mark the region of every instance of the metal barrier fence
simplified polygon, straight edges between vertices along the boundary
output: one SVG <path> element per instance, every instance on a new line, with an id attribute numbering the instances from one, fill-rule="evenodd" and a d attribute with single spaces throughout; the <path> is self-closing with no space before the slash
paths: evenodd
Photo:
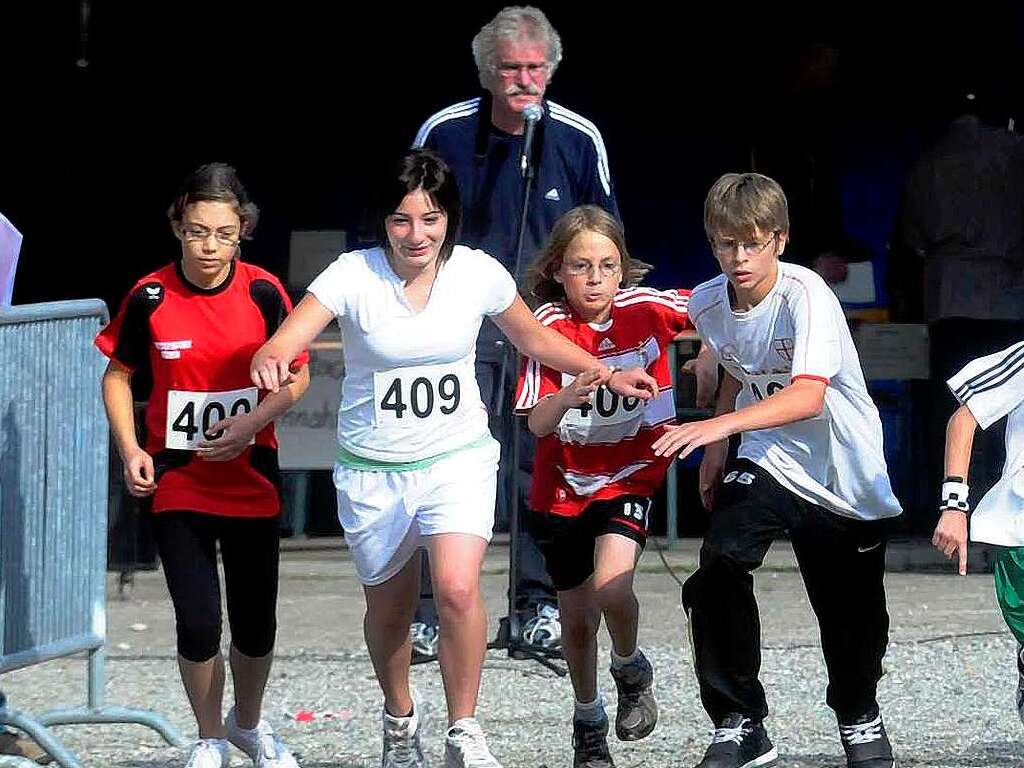
<path id="1" fill-rule="evenodd" d="M 0 654 L 0 673 L 81 652 L 88 652 L 88 706 L 51 712 L 34 717 L 2 705 L 0 721 L 26 732 L 65 768 L 80 768 L 75 756 L 50 732 L 48 726 L 85 723 L 137 723 L 156 729 L 170 744 L 183 745 L 182 737 L 161 717 L 151 712 L 104 706 L 104 646 L 106 630 L 105 586 L 108 471 L 108 426 L 98 390 L 105 361 L 93 345 L 95 335 L 108 318 L 106 306 L 99 300 L 78 300 L 0 308 Z"/>

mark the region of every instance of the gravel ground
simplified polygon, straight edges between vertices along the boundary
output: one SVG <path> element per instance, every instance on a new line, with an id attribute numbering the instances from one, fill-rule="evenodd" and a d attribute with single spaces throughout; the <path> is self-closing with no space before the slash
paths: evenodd
<path id="1" fill-rule="evenodd" d="M 1014 643 L 1003 627 L 992 597 L 991 576 L 956 577 L 903 573 L 888 576 L 893 635 L 879 698 L 901 765 L 940 768 L 1024 766 L 1021 726 L 1013 706 Z M 279 655 L 267 693 L 265 715 L 307 768 L 360 768 L 380 765 L 380 697 L 360 635 L 361 599 L 348 562 L 336 552 L 288 553 L 282 564 Z M 773 712 L 767 726 L 779 749 L 782 765 L 794 768 L 843 766 L 834 719 L 824 704 L 825 674 L 815 627 L 790 556 L 783 549 L 758 579 L 764 638 L 763 678 Z M 662 721 L 646 741 L 630 744 L 611 742 L 618 768 L 692 766 L 700 759 L 711 731 L 700 706 L 677 599 L 678 587 L 649 553 L 637 578 L 643 617 L 642 643 L 655 666 Z M 530 661 L 512 661 L 496 650 L 487 656 L 479 714 L 494 751 L 507 768 L 570 767 L 570 684 Z M 140 573 L 130 600 L 110 600 L 106 698 L 111 705 L 151 708 L 163 713 L 191 739 L 195 731 L 176 672 L 170 611 L 160 573 Z M 187 753 L 164 745 L 156 734 L 139 726 L 65 726 L 55 731 L 87 766 L 110 768 L 175 768 L 184 764 Z M 5 674 L 0 680 L 11 706 L 28 713 L 81 704 L 85 697 L 86 661 L 75 657 Z M 442 765 L 443 699 L 437 665 L 414 667 L 413 676 L 428 718 L 424 733 L 430 758 Z M 505 585 L 500 548 L 489 560 L 484 584 L 491 617 L 500 613 Z M 335 718 L 297 722 L 297 711 L 334 712 Z M 692 565 L 692 553 L 672 553 L 669 561 L 682 572 Z M 613 712 L 615 687 L 605 670 L 600 682 Z M 237 752 L 234 766 L 250 763 Z"/>

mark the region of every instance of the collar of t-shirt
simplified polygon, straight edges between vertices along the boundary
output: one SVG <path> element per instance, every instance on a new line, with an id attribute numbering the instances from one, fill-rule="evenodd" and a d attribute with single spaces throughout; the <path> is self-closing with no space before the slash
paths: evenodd
<path id="1" fill-rule="evenodd" d="M 777 292 L 783 276 L 783 266 L 780 261 L 775 282 L 769 291 L 762 300 L 748 310 L 743 311 L 733 308 L 733 289 L 727 278 L 724 282 L 725 298 L 734 319 L 738 321 L 748 321 L 756 319 L 769 310 L 773 296 Z"/>
<path id="2" fill-rule="evenodd" d="M 226 290 L 231 284 L 236 273 L 237 259 L 233 260 L 230 265 L 229 273 L 223 282 L 216 286 L 211 288 L 204 288 L 196 285 L 187 279 L 183 269 L 182 261 L 180 259 L 175 262 L 175 270 L 178 278 L 185 289 L 200 295 L 216 295 Z"/>

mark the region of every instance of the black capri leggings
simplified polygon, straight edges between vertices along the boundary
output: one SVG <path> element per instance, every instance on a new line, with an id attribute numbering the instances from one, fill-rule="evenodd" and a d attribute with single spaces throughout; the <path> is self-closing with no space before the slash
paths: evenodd
<path id="1" fill-rule="evenodd" d="M 235 518 L 185 511 L 168 511 L 153 514 L 153 530 L 175 612 L 178 653 L 188 661 L 203 662 L 215 656 L 220 648 L 222 621 L 216 545 L 219 540 L 224 571 L 227 609 L 233 647 L 246 656 L 261 657 L 272 651 L 275 642 L 279 551 L 279 518 Z"/>

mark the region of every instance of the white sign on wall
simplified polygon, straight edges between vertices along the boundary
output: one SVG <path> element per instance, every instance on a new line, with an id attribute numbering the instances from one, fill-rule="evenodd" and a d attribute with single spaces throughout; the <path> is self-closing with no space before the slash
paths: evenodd
<path id="1" fill-rule="evenodd" d="M 280 445 L 279 458 L 281 470 L 333 469 L 336 452 L 336 426 L 344 368 L 340 341 L 317 341 L 310 347 L 310 385 L 303 397 L 277 421 L 276 427 Z"/>

